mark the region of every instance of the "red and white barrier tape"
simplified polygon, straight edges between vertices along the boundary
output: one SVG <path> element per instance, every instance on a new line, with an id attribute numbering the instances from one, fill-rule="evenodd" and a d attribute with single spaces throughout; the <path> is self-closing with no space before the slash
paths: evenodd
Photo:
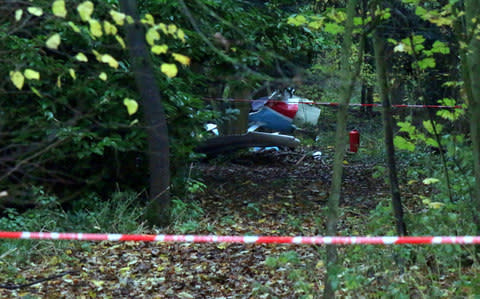
<path id="1" fill-rule="evenodd" d="M 461 105 L 450 106 L 440 105 L 420 105 L 416 104 L 412 105 L 406 104 L 395 104 L 390 107 L 399 108 L 423 108 L 446 109 L 464 109 Z M 289 102 L 289 104 L 306 104 L 313 105 L 334 106 L 339 106 L 339 103 L 331 102 L 325 102 L 303 101 L 295 101 L 293 102 Z M 207 98 L 204 100 L 213 101 L 219 101 L 242 102 L 254 102 L 254 100 L 246 99 L 233 99 L 211 98 Z M 382 104 L 370 104 L 350 103 L 349 106 L 372 107 L 382 107 Z M 281 101 L 270 100 L 269 102 L 276 103 Z"/>
<path id="2" fill-rule="evenodd" d="M 226 236 L 204 235 L 173 235 L 121 234 L 99 233 L 70 233 L 48 232 L 14 232 L 0 231 L 0 239 L 32 239 L 55 240 L 71 240 L 94 241 L 132 241 L 153 242 L 220 243 L 244 243 L 267 244 L 313 244 L 320 245 L 324 244 L 345 245 L 361 244 L 382 245 L 407 244 L 480 244 L 480 236 L 377 236 L 370 237 L 368 236 L 337 236 L 329 237 L 317 236 L 309 237 L 297 236 L 293 237 L 283 236 Z"/>

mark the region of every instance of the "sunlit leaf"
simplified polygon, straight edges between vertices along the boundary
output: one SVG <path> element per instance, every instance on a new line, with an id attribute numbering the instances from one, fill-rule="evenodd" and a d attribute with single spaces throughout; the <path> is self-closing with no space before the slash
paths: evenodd
<path id="1" fill-rule="evenodd" d="M 101 72 L 99 75 L 99 77 L 101 80 L 106 81 L 108 78 L 107 74 L 105 72 Z"/>
<path id="2" fill-rule="evenodd" d="M 79 27 L 75 24 L 73 22 L 69 21 L 68 24 L 72 29 L 74 32 L 79 33 L 80 33 L 80 31 Z"/>
<path id="3" fill-rule="evenodd" d="M 91 34 L 95 37 L 101 37 L 103 34 L 102 30 L 102 26 L 101 26 L 100 22 L 94 19 L 90 19 L 89 21 L 90 29 Z"/>
<path id="4" fill-rule="evenodd" d="M 61 80 L 61 76 L 58 76 L 57 79 L 57 83 L 56 84 L 58 88 L 61 88 L 62 86 Z"/>
<path id="5" fill-rule="evenodd" d="M 153 26 L 154 25 L 155 25 L 154 19 L 152 15 L 150 14 L 146 14 L 142 20 L 140 21 L 143 23 L 148 24 Z"/>
<path id="6" fill-rule="evenodd" d="M 167 77 L 172 78 L 176 76 L 178 72 L 178 69 L 176 65 L 175 64 L 171 64 L 165 63 L 161 65 L 161 72 L 165 74 Z"/>
<path id="7" fill-rule="evenodd" d="M 334 35 L 340 33 L 344 32 L 344 27 L 336 23 L 326 23 L 324 27 L 324 31 Z"/>
<path id="8" fill-rule="evenodd" d="M 17 9 L 15 12 L 15 19 L 17 22 L 20 21 L 23 15 L 23 10 L 21 9 Z"/>
<path id="9" fill-rule="evenodd" d="M 438 183 L 440 180 L 436 178 L 427 178 L 422 181 L 425 185 L 435 184 L 433 183 Z"/>
<path id="10" fill-rule="evenodd" d="M 51 36 L 51 37 L 47 39 L 46 44 L 47 47 L 51 49 L 57 49 L 61 42 L 60 35 L 57 33 L 56 33 Z"/>
<path id="11" fill-rule="evenodd" d="M 169 24 L 167 28 L 168 33 L 173 35 L 174 34 L 175 34 L 177 30 L 177 26 L 174 24 Z"/>
<path id="12" fill-rule="evenodd" d="M 43 98 L 43 95 L 34 87 L 30 87 L 31 91 L 40 98 Z"/>
<path id="13" fill-rule="evenodd" d="M 28 7 L 27 10 L 29 13 L 33 15 L 38 17 L 43 15 L 43 9 L 39 7 Z"/>
<path id="14" fill-rule="evenodd" d="M 116 35 L 118 31 L 116 26 L 107 21 L 104 21 L 103 24 L 104 30 L 107 35 Z"/>
<path id="15" fill-rule="evenodd" d="M 63 0 L 57 0 L 53 2 L 52 7 L 52 11 L 54 15 L 58 17 L 65 18 L 67 14 L 67 11 L 65 5 L 65 1 Z"/>
<path id="16" fill-rule="evenodd" d="M 418 65 L 421 69 L 434 68 L 436 65 L 435 59 L 431 57 L 428 57 L 423 59 L 419 61 L 418 60 Z"/>
<path id="17" fill-rule="evenodd" d="M 190 58 L 184 55 L 176 53 L 173 53 L 172 55 L 175 60 L 179 62 L 183 65 L 189 65 L 190 63 Z"/>
<path id="18" fill-rule="evenodd" d="M 155 41 L 160 39 L 160 35 L 156 29 L 152 28 L 151 28 L 147 31 L 146 36 L 146 40 L 149 45 L 152 46 L 155 44 Z"/>
<path id="19" fill-rule="evenodd" d="M 111 67 L 114 68 L 118 68 L 119 64 L 118 64 L 117 60 L 110 55 L 109 54 L 105 54 L 101 56 L 101 62 L 106 63 Z"/>
<path id="20" fill-rule="evenodd" d="M 292 25 L 299 26 L 303 25 L 307 23 L 307 20 L 305 16 L 301 15 L 298 15 L 294 17 L 289 17 L 287 23 Z"/>
<path id="21" fill-rule="evenodd" d="M 76 80 L 76 73 L 74 69 L 70 68 L 69 71 L 70 76 L 75 80 Z"/>
<path id="22" fill-rule="evenodd" d="M 129 98 L 125 98 L 123 102 L 124 105 L 126 106 L 128 114 L 131 115 L 135 114 L 137 112 L 138 108 L 138 103 L 134 100 Z"/>
<path id="23" fill-rule="evenodd" d="M 81 62 L 88 62 L 88 59 L 86 55 L 82 53 L 79 53 L 75 56 L 76 60 L 77 60 Z"/>
<path id="24" fill-rule="evenodd" d="M 132 17 L 127 15 L 126 18 L 127 23 L 129 24 L 133 24 L 134 22 L 133 18 Z"/>
<path id="25" fill-rule="evenodd" d="M 445 206 L 445 204 L 440 202 L 431 202 L 427 205 L 431 208 L 435 209 L 439 209 Z"/>
<path id="26" fill-rule="evenodd" d="M 110 12 L 109 12 L 112 18 L 117 25 L 123 26 L 126 16 L 125 14 L 114 10 L 110 10 Z"/>
<path id="27" fill-rule="evenodd" d="M 118 35 L 115 35 L 115 37 L 117 41 L 121 46 L 124 50 L 126 47 L 125 43 L 123 39 L 123 38 Z"/>
<path id="28" fill-rule="evenodd" d="M 177 32 L 177 38 L 181 40 L 183 42 L 185 42 L 185 34 L 183 30 L 182 29 L 178 29 Z"/>
<path id="29" fill-rule="evenodd" d="M 404 137 L 396 135 L 394 139 L 394 144 L 398 149 L 403 150 L 414 151 L 415 149 L 415 144 L 414 144 L 409 141 L 407 141 Z"/>
<path id="30" fill-rule="evenodd" d="M 40 78 L 40 73 L 34 70 L 30 69 L 27 69 L 24 71 L 24 75 L 26 79 L 33 80 L 39 80 Z"/>
<path id="31" fill-rule="evenodd" d="M 84 1 L 77 6 L 77 10 L 82 20 L 82 21 L 86 22 L 89 21 L 94 10 L 94 4 L 90 1 Z"/>
<path id="32" fill-rule="evenodd" d="M 23 75 L 20 71 L 10 71 L 10 79 L 15 86 L 20 90 L 23 88 L 24 83 L 24 79 L 25 79 Z"/>
<path id="33" fill-rule="evenodd" d="M 151 48 L 152 53 L 157 54 L 157 55 L 167 53 L 168 47 L 168 46 L 164 44 L 165 45 L 156 45 Z"/>

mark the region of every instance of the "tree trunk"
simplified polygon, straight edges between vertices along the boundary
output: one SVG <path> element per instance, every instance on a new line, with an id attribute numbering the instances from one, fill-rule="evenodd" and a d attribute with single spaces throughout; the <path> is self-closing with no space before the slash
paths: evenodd
<path id="1" fill-rule="evenodd" d="M 374 44 L 377 78 L 380 96 L 382 101 L 383 112 L 384 132 L 386 150 L 389 173 L 390 186 L 392 195 L 392 202 L 396 223 L 396 230 L 398 235 L 403 236 L 407 234 L 406 226 L 403 217 L 403 211 L 397 175 L 394 146 L 393 141 L 393 118 L 391 112 L 391 103 L 389 95 L 385 56 L 384 49 L 384 40 L 377 29 L 375 32 Z"/>
<path id="2" fill-rule="evenodd" d="M 136 0 L 120 0 L 119 3 L 122 11 L 134 19 L 134 23 L 126 25 L 127 44 L 129 49 L 132 67 L 135 77 L 136 84 L 142 100 L 142 104 L 148 133 L 148 152 L 149 164 L 150 186 L 149 203 L 147 207 L 146 218 L 152 225 L 164 226 L 169 224 L 169 211 L 170 199 L 169 195 L 170 181 L 169 149 L 168 130 L 163 106 L 161 100 L 160 91 L 156 81 L 152 61 L 150 56 L 150 52 L 145 42 L 145 32 L 143 26 L 139 20 Z"/>
<path id="3" fill-rule="evenodd" d="M 342 52 L 341 76 L 343 79 L 342 93 L 340 98 L 339 107 L 337 114 L 337 121 L 335 151 L 333 169 L 332 181 L 330 189 L 330 194 L 327 207 L 328 211 L 326 229 L 327 236 L 333 236 L 337 234 L 337 226 L 339 210 L 339 204 L 341 193 L 343 167 L 343 163 L 347 141 L 346 139 L 347 113 L 348 105 L 353 92 L 355 81 L 358 75 L 363 58 L 363 47 L 365 40 L 363 37 L 360 52 L 361 54 L 354 71 L 350 64 L 353 32 L 353 21 L 355 13 L 356 0 L 349 0 L 347 6 L 347 14 Z M 333 245 L 327 245 L 326 249 L 327 255 L 327 273 L 325 279 L 325 287 L 323 297 L 329 299 L 335 297 L 335 292 L 337 288 L 336 277 L 338 267 L 337 262 L 338 256 L 336 247 Z"/>
<path id="4" fill-rule="evenodd" d="M 474 191 L 474 215 L 476 223 L 477 235 L 480 235 L 480 222 L 478 218 L 480 214 L 480 43 L 478 29 L 474 30 L 477 24 L 480 13 L 480 2 L 477 0 L 465 0 L 466 26 L 466 33 L 474 33 L 474 36 L 469 37 L 467 53 L 464 57 L 466 58 L 466 68 L 463 72 L 467 72 L 466 77 L 469 80 L 468 85 L 465 81 L 465 86 L 470 86 L 470 91 L 466 91 L 470 96 L 469 101 L 470 131 L 471 135 L 475 178 Z"/>

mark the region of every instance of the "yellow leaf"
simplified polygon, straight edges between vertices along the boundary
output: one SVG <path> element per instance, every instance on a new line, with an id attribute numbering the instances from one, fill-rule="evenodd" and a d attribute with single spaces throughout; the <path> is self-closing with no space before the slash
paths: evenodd
<path id="1" fill-rule="evenodd" d="M 36 95 L 41 98 L 43 98 L 42 94 L 35 88 L 34 87 L 30 87 L 32 92 Z"/>
<path id="2" fill-rule="evenodd" d="M 160 35 L 155 28 L 151 28 L 147 31 L 146 36 L 146 40 L 149 45 L 152 46 L 155 44 L 155 40 L 156 40 L 160 39 Z"/>
<path id="3" fill-rule="evenodd" d="M 118 12 L 114 10 L 110 10 L 110 12 L 109 12 L 112 18 L 117 25 L 123 26 L 126 16 L 124 13 Z"/>
<path id="4" fill-rule="evenodd" d="M 171 25 L 168 25 L 168 33 L 172 34 L 173 35 L 177 30 L 177 26 L 173 24 L 169 24 Z"/>
<path id="5" fill-rule="evenodd" d="M 344 165 L 348 165 L 350 163 L 346 160 L 344 160 L 343 163 Z"/>
<path id="6" fill-rule="evenodd" d="M 143 23 L 148 24 L 153 26 L 155 24 L 153 16 L 150 14 L 146 14 L 142 20 L 140 21 Z"/>
<path id="7" fill-rule="evenodd" d="M 123 38 L 117 35 L 115 35 L 115 37 L 116 39 L 123 49 L 127 48 L 126 47 L 124 40 L 122 39 Z"/>
<path id="8" fill-rule="evenodd" d="M 445 204 L 440 202 L 431 202 L 428 204 L 430 208 L 436 209 L 440 209 L 441 207 L 445 206 Z"/>
<path id="9" fill-rule="evenodd" d="M 90 30 L 91 34 L 95 37 L 100 37 L 103 35 L 101 23 L 94 19 L 90 19 L 89 22 L 90 26 Z"/>
<path id="10" fill-rule="evenodd" d="M 40 79 L 40 75 L 39 72 L 36 71 L 31 69 L 27 69 L 24 71 L 24 75 L 26 79 L 33 80 L 38 80 Z"/>
<path id="11" fill-rule="evenodd" d="M 101 80 L 106 81 L 108 78 L 107 74 L 105 72 L 101 72 L 99 75 L 99 77 Z"/>
<path id="12" fill-rule="evenodd" d="M 164 34 L 167 34 L 168 33 L 167 26 L 163 23 L 161 23 L 157 26 L 155 26 L 161 29 Z"/>
<path id="13" fill-rule="evenodd" d="M 90 1 L 84 1 L 77 6 L 77 10 L 83 22 L 89 21 L 94 10 L 94 4 Z"/>
<path id="14" fill-rule="evenodd" d="M 184 55 L 176 53 L 173 53 L 172 55 L 175 60 L 179 62 L 183 65 L 189 65 L 190 63 L 190 58 Z"/>
<path id="15" fill-rule="evenodd" d="M 60 88 L 62 87 L 61 80 L 61 76 L 58 76 L 57 79 L 57 87 Z"/>
<path id="16" fill-rule="evenodd" d="M 151 48 L 152 53 L 156 54 L 158 55 L 163 53 L 167 53 L 168 47 L 168 46 L 164 44 L 165 45 L 156 45 Z"/>
<path id="17" fill-rule="evenodd" d="M 51 36 L 51 37 L 47 39 L 46 44 L 47 47 L 51 49 L 55 49 L 56 50 L 60 44 L 61 43 L 60 36 L 58 33 L 56 33 Z"/>
<path id="18" fill-rule="evenodd" d="M 28 7 L 27 10 L 29 13 L 33 15 L 38 17 L 43 15 L 43 11 L 42 8 L 38 7 Z"/>
<path id="19" fill-rule="evenodd" d="M 102 57 L 102 53 L 101 55 L 98 51 L 95 50 L 92 50 L 92 52 L 95 56 L 97 60 L 101 62 Z"/>
<path id="20" fill-rule="evenodd" d="M 109 54 L 105 54 L 101 56 L 101 62 L 106 63 L 111 67 L 114 68 L 118 68 L 119 64 L 118 64 L 117 60 L 110 55 Z"/>
<path id="21" fill-rule="evenodd" d="M 10 71 L 10 78 L 12 82 L 17 88 L 17 89 L 21 90 L 24 84 L 24 77 L 20 71 Z"/>
<path id="22" fill-rule="evenodd" d="M 23 10 L 21 9 L 17 9 L 15 12 L 15 19 L 17 22 L 21 20 L 23 14 Z"/>
<path id="23" fill-rule="evenodd" d="M 88 59 L 85 54 L 84 54 L 80 52 L 81 53 L 79 53 L 75 56 L 76 60 L 80 61 L 81 62 L 88 62 Z"/>
<path id="24" fill-rule="evenodd" d="M 65 18 L 67 14 L 67 11 L 65 5 L 65 1 L 63 0 L 57 0 L 53 2 L 52 7 L 52 11 L 54 15 L 58 17 Z"/>
<path id="25" fill-rule="evenodd" d="M 68 24 L 72 29 L 74 32 L 79 33 L 80 33 L 80 30 L 77 25 L 72 22 L 70 21 L 69 20 Z"/>
<path id="26" fill-rule="evenodd" d="M 75 80 L 76 80 L 76 74 L 74 69 L 70 68 L 69 71 L 70 76 Z"/>
<path id="27" fill-rule="evenodd" d="M 223 250 L 227 248 L 227 243 L 218 243 L 218 245 L 216 247 L 219 249 Z"/>
<path id="28" fill-rule="evenodd" d="M 185 34 L 183 30 L 182 29 L 178 29 L 177 33 L 177 37 L 183 42 L 185 42 Z"/>
<path id="29" fill-rule="evenodd" d="M 129 98 L 125 98 L 123 102 L 124 105 L 126 106 L 128 114 L 131 115 L 135 114 L 137 112 L 138 108 L 138 103 L 134 100 Z"/>
<path id="30" fill-rule="evenodd" d="M 178 72 L 177 66 L 175 64 L 171 64 L 165 63 L 161 65 L 161 72 L 165 74 L 167 77 L 172 78 L 176 76 Z"/>
<path id="31" fill-rule="evenodd" d="M 103 24 L 104 30 L 107 35 L 116 35 L 118 31 L 115 25 L 114 25 L 107 21 L 104 21 Z"/>

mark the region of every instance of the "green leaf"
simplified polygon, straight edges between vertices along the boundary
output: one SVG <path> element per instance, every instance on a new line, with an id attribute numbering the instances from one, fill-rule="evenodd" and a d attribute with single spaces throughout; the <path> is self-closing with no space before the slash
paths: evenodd
<path id="1" fill-rule="evenodd" d="M 102 26 L 101 26 L 100 22 L 94 19 L 90 19 L 89 21 L 90 29 L 91 34 L 95 37 L 101 37 L 103 34 L 102 30 Z"/>
<path id="2" fill-rule="evenodd" d="M 294 17 L 289 17 L 287 21 L 287 24 L 296 25 L 294 26 L 299 26 L 303 25 L 307 23 L 307 20 L 305 16 L 301 15 L 297 15 Z"/>
<path id="3" fill-rule="evenodd" d="M 21 20 L 23 14 L 23 10 L 21 9 L 17 9 L 15 12 L 15 19 L 17 22 Z"/>
<path id="4" fill-rule="evenodd" d="M 78 53 L 75 57 L 76 60 L 82 62 L 88 62 L 88 59 L 85 54 L 81 53 Z"/>
<path id="5" fill-rule="evenodd" d="M 415 145 L 407 140 L 401 136 L 395 136 L 394 141 L 394 146 L 401 150 L 405 150 L 413 152 L 415 149 Z"/>
<path id="6" fill-rule="evenodd" d="M 448 54 L 450 53 L 450 48 L 444 43 L 440 41 L 435 41 L 433 45 L 432 46 L 431 52 L 433 53 Z"/>
<path id="7" fill-rule="evenodd" d="M 344 27 L 336 23 L 326 23 L 324 29 L 324 31 L 334 35 L 344 32 Z"/>
<path id="8" fill-rule="evenodd" d="M 419 61 L 418 60 L 418 65 L 421 69 L 434 68 L 436 66 L 435 59 L 432 57 L 428 57 L 423 59 Z"/>
<path id="9" fill-rule="evenodd" d="M 117 25 L 122 26 L 124 25 L 124 23 L 126 16 L 125 14 L 114 10 L 110 10 L 110 12 L 109 12 L 112 18 Z"/>

